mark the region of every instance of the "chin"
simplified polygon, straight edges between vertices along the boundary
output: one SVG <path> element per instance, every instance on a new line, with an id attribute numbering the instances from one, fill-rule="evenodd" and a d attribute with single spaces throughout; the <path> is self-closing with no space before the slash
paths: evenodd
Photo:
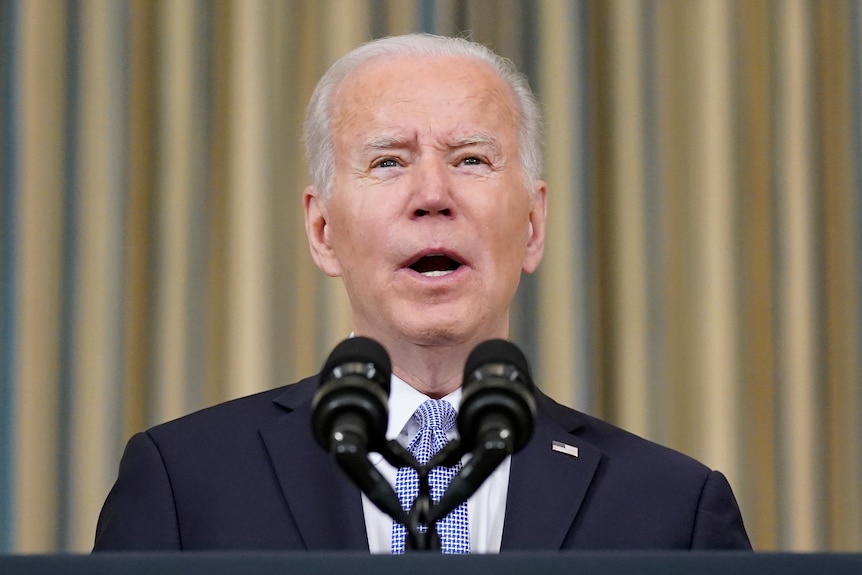
<path id="1" fill-rule="evenodd" d="M 484 326 L 473 326 L 467 327 L 462 324 L 458 326 L 446 325 L 424 326 L 420 328 L 406 330 L 402 331 L 411 343 L 422 346 L 445 347 L 462 346 L 468 344 L 475 345 L 480 342 L 488 339 L 499 338 L 505 339 L 508 335 L 483 329 Z"/>
<path id="2" fill-rule="evenodd" d="M 470 339 L 476 330 L 471 330 L 462 325 L 444 324 L 437 324 L 435 325 L 424 325 L 406 329 L 404 330 L 410 340 L 417 345 L 432 346 L 450 346 L 457 345 Z"/>
<path id="3" fill-rule="evenodd" d="M 448 347 L 463 345 L 497 337 L 504 337 L 508 329 L 508 321 L 487 321 L 489 317 L 503 317 L 507 319 L 507 315 L 500 313 L 495 314 L 484 308 L 478 309 L 479 305 L 472 307 L 460 305 L 458 306 L 442 306 L 411 310 L 415 313 L 393 313 L 390 317 L 395 320 L 394 324 L 404 339 L 416 345 Z"/>

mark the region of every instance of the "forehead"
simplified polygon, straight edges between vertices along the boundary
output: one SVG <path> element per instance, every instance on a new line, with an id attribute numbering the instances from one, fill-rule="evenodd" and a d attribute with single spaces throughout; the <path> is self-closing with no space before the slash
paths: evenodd
<path id="1" fill-rule="evenodd" d="M 332 110 L 332 129 L 337 139 L 368 135 L 391 131 L 432 132 L 439 135 L 446 134 L 453 137 L 476 132 L 491 133 L 503 138 L 516 135 L 517 129 L 517 114 L 514 96 L 511 89 L 490 65 L 472 58 L 460 56 L 429 56 L 399 55 L 378 57 L 361 65 L 346 78 L 334 95 Z"/>

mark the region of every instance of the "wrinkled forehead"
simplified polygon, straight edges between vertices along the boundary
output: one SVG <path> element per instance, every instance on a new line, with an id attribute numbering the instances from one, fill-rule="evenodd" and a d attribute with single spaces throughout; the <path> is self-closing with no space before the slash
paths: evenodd
<path id="1" fill-rule="evenodd" d="M 383 55 L 366 61 L 345 77 L 333 94 L 330 104 L 331 130 L 336 133 L 361 121 L 384 118 L 387 114 L 401 111 L 419 114 L 431 112 L 470 115 L 490 121 L 499 121 L 501 128 L 517 130 L 518 122 L 517 101 L 512 89 L 489 64 L 471 57 L 456 55 Z"/>

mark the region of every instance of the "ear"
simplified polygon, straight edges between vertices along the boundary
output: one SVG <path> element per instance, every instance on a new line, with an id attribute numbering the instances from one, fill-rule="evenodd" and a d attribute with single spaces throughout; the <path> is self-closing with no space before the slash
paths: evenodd
<path id="1" fill-rule="evenodd" d="M 532 273 L 537 269 L 543 255 L 546 222 L 547 216 L 547 184 L 543 181 L 538 181 L 533 192 L 529 217 L 528 237 L 524 261 L 522 265 L 523 273 Z"/>
<path id="2" fill-rule="evenodd" d="M 309 186 L 304 190 L 303 195 L 304 216 L 306 233 L 312 258 L 318 268 L 330 277 L 340 277 L 342 268 L 330 243 L 330 232 L 328 228 L 328 219 L 325 200 L 321 198 L 315 187 Z"/>

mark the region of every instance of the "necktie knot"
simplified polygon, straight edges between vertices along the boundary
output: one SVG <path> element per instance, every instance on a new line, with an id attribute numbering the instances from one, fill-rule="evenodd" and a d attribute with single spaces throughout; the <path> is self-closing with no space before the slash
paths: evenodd
<path id="1" fill-rule="evenodd" d="M 444 400 L 439 400 L 429 399 L 420 405 L 414 414 L 414 418 L 418 421 L 420 429 L 429 429 L 433 431 L 439 430 L 445 433 L 454 427 L 457 419 L 457 413 L 452 405 L 448 402 Z"/>
<path id="2" fill-rule="evenodd" d="M 408 445 L 408 449 L 416 458 L 420 464 L 427 464 L 431 457 L 448 443 L 446 432 L 453 427 L 457 418 L 457 413 L 452 405 L 446 401 L 429 399 L 419 406 L 413 416 L 419 425 L 419 429 Z"/>

